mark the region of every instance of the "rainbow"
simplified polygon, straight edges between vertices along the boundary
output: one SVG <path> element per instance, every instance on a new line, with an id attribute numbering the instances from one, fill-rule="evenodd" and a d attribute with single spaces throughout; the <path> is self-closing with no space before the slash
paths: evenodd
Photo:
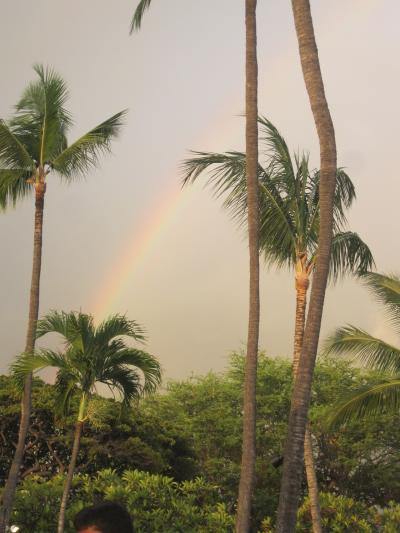
<path id="1" fill-rule="evenodd" d="M 94 303 L 90 306 L 96 319 L 103 319 L 112 311 L 116 309 L 121 295 L 129 284 L 135 269 L 145 258 L 148 251 L 163 232 L 180 203 L 186 201 L 189 195 L 186 191 L 183 195 L 175 177 L 170 177 L 168 183 L 173 185 L 167 186 L 147 215 L 133 232 L 134 237 L 132 243 L 124 243 L 121 251 L 112 267 L 105 277 L 99 288 L 98 296 Z M 213 151 L 221 139 L 225 139 L 223 149 L 230 146 L 230 139 L 233 133 L 227 124 L 226 118 L 234 116 L 234 110 L 240 109 L 242 103 L 238 94 L 230 94 L 225 100 L 224 105 L 207 129 L 201 136 L 202 141 L 193 143 L 192 146 L 197 146 L 201 149 L 208 145 Z M 364 15 L 371 16 L 378 5 L 377 0 L 363 0 L 363 6 L 368 8 L 363 11 Z M 282 56 L 276 56 L 274 63 L 270 68 L 270 75 L 273 75 L 272 68 L 278 69 L 282 68 L 282 63 L 288 61 L 288 51 Z M 355 5 L 361 0 L 354 0 Z M 237 139 L 233 145 L 237 145 Z"/>
<path id="2" fill-rule="evenodd" d="M 174 179 L 174 187 L 163 192 L 148 213 L 138 225 L 134 234 L 133 243 L 124 244 L 123 249 L 117 258 L 101 286 L 101 290 L 98 297 L 91 306 L 94 317 L 99 320 L 106 318 L 116 307 L 116 305 L 129 283 L 134 270 L 145 258 L 148 251 L 168 225 L 168 223 L 180 202 L 187 198 L 187 193 L 183 194 L 179 186 Z"/>
<path id="3" fill-rule="evenodd" d="M 145 259 L 148 252 L 168 226 L 177 208 L 188 201 L 195 188 L 189 187 L 182 193 L 176 174 L 165 180 L 168 184 L 141 222 L 134 228 L 132 242 L 124 242 L 120 253 L 101 284 L 97 296 L 89 307 L 96 320 L 101 320 L 107 317 L 111 312 L 115 312 L 118 308 L 117 304 L 121 296 L 129 285 L 134 272 Z M 214 119 L 214 121 L 193 145 L 203 147 L 208 144 L 212 146 L 217 141 L 225 138 L 229 144 L 229 138 L 232 133 L 230 126 L 226 124 L 226 118 L 234 116 L 231 110 L 238 107 L 233 97 L 227 99 L 224 107 Z"/>

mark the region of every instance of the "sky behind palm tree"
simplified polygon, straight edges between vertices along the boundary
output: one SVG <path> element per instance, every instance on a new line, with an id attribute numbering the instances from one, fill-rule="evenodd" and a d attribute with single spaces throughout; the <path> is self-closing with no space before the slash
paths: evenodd
<path id="1" fill-rule="evenodd" d="M 146 349 L 159 357 L 168 378 L 225 367 L 230 350 L 244 347 L 247 324 L 247 257 L 245 240 L 214 199 L 199 184 L 180 193 L 179 165 L 190 149 L 216 151 L 244 148 L 244 53 L 243 2 L 228 0 L 193 2 L 174 0 L 156 2 L 146 15 L 141 32 L 129 37 L 129 22 L 137 2 L 124 0 L 112 5 L 104 0 L 57 0 L 4 0 L 0 25 L 0 43 L 2 51 L 2 90 L 0 117 L 7 118 L 26 84 L 35 77 L 31 67 L 36 61 L 53 66 L 67 81 L 71 96 L 69 106 L 75 121 L 71 140 L 122 108 L 129 107 L 128 123 L 113 149 L 114 156 L 103 160 L 100 168 L 85 180 L 65 187 L 49 176 L 45 212 L 41 316 L 50 309 L 77 310 L 95 314 L 98 320 L 113 312 L 124 312 L 148 328 L 149 344 Z M 400 15 L 400 6 L 396 0 L 339 0 L 335 2 L 313 1 L 313 12 L 322 68 L 337 135 L 339 165 L 344 166 L 355 184 L 358 198 L 349 216 L 350 226 L 371 246 L 379 271 L 399 271 L 398 173 L 397 154 L 399 113 L 397 102 L 400 89 L 399 43 L 396 25 Z M 318 167 L 318 144 L 301 75 L 290 2 L 259 2 L 258 15 L 259 31 L 260 111 L 277 126 L 292 150 L 310 150 L 312 166 Z M 2 245 L 0 370 L 6 371 L 13 356 L 23 349 L 31 266 L 33 201 L 29 200 L 1 217 L 0 234 Z M 294 285 L 290 275 L 262 269 L 261 301 L 262 313 L 260 345 L 271 354 L 291 355 Z M 355 322 L 375 334 L 382 334 L 383 324 L 375 322 L 376 310 L 361 287 L 350 279 L 329 290 L 322 334 L 345 322 Z"/>

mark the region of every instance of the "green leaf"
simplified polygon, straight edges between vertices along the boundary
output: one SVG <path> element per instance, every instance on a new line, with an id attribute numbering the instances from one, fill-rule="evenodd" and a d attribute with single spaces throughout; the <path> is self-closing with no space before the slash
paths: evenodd
<path id="1" fill-rule="evenodd" d="M 26 180 L 30 177 L 26 170 L 20 169 L 0 169 L 0 208 L 4 210 L 11 206 L 15 207 L 17 201 L 24 198 L 32 193 L 34 185 Z"/>
<path id="2" fill-rule="evenodd" d="M 395 374 L 400 374 L 400 350 L 397 348 L 379 339 L 356 327 L 350 325 L 345 327 L 340 328 L 325 341 L 323 353 L 340 355 L 347 354 L 357 358 L 369 367 L 384 372 Z"/>
<path id="3" fill-rule="evenodd" d="M 330 267 L 330 276 L 335 280 L 345 274 L 362 274 L 374 267 L 375 263 L 371 252 L 369 248 L 357 233 L 348 231 L 337 233 L 333 236 L 331 252 Z"/>
<path id="4" fill-rule="evenodd" d="M 140 0 L 140 1 L 135 11 L 131 21 L 130 31 L 130 35 L 131 34 L 135 31 L 140 29 L 142 21 L 145 11 L 149 8 L 151 4 L 151 0 Z"/>
<path id="5" fill-rule="evenodd" d="M 27 149 L 33 159 L 43 167 L 61 152 L 67 146 L 66 135 L 71 123 L 71 117 L 65 106 L 68 95 L 67 87 L 65 81 L 52 68 L 45 68 L 41 65 L 35 65 L 34 70 L 40 79 L 28 85 L 16 106 L 16 113 L 10 124 L 12 130 Z"/>
<path id="6" fill-rule="evenodd" d="M 118 136 L 120 129 L 123 124 L 123 118 L 128 111 L 124 110 L 114 115 L 81 137 L 71 145 L 66 148 L 51 162 L 53 168 L 64 177 L 69 179 L 76 175 L 84 175 L 91 169 L 97 166 L 100 155 L 110 152 L 111 148 L 110 144 L 112 140 Z"/>
<path id="7" fill-rule="evenodd" d="M 392 324 L 396 329 L 399 334 L 400 332 L 400 278 L 395 275 L 390 275 L 390 276 L 377 273 L 368 272 L 363 275 L 361 279 L 366 286 L 371 289 L 379 302 L 384 305 L 388 316 Z"/>
<path id="8" fill-rule="evenodd" d="M 369 384 L 354 391 L 339 403 L 334 406 L 332 410 L 332 414 L 328 420 L 328 424 L 333 427 L 349 422 L 350 420 L 362 417 L 375 417 L 388 412 L 395 414 L 399 413 L 400 405 L 400 378 L 384 379 L 379 383 L 371 385 Z"/>
<path id="9" fill-rule="evenodd" d="M 24 169 L 25 171 L 34 169 L 34 163 L 30 155 L 21 141 L 13 132 L 5 122 L 6 121 L 0 119 L 0 159 L 1 167 L 11 169 Z"/>

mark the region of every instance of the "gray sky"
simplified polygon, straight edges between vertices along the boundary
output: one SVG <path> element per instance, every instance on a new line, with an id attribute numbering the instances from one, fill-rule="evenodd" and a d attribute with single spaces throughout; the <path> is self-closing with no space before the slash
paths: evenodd
<path id="1" fill-rule="evenodd" d="M 33 78 L 32 66 L 36 61 L 53 66 L 67 81 L 71 96 L 69 106 L 75 121 L 70 141 L 114 113 L 129 107 L 128 122 L 109 157 L 85 180 L 66 186 L 50 175 L 46 197 L 41 302 L 41 315 L 50 309 L 77 310 L 94 313 L 99 320 L 113 311 L 126 313 L 147 327 L 149 337 L 148 350 L 159 357 L 168 378 L 225 368 L 229 351 L 243 347 L 247 328 L 247 244 L 209 191 L 197 185 L 179 195 L 179 165 L 190 149 L 219 151 L 244 148 L 244 55 L 243 2 L 238 0 L 154 1 L 139 34 L 128 37 L 129 21 L 137 1 L 73 0 L 1 0 L 0 41 L 2 71 L 0 117 L 7 118 L 25 85 Z M 400 71 L 398 25 L 400 5 L 397 0 L 313 0 L 312 7 L 325 84 L 336 130 L 340 166 L 345 166 L 356 184 L 358 199 L 349 217 L 352 230 L 358 231 L 374 251 L 379 271 L 396 272 L 399 261 L 398 162 Z M 292 149 L 309 149 L 313 165 L 318 166 L 318 144 L 302 79 L 289 1 L 259 1 L 259 110 L 276 124 Z M 0 370 L 5 372 L 14 355 L 24 348 L 32 249 L 33 207 L 32 198 L 1 217 L 0 236 L 2 244 Z M 262 269 L 262 316 L 260 345 L 272 355 L 288 355 L 291 351 L 295 293 L 291 274 L 269 272 Z M 354 281 L 348 280 L 329 290 L 324 318 L 323 333 L 348 321 L 390 338 L 390 333 L 379 319 L 378 308 Z"/>

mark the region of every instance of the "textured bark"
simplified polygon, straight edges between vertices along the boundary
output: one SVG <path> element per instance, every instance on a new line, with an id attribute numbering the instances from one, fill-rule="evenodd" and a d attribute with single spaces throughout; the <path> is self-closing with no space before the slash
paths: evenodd
<path id="1" fill-rule="evenodd" d="M 256 15 L 257 0 L 246 0 L 245 4 L 246 14 L 246 168 L 248 212 L 249 256 L 250 281 L 249 286 L 249 315 L 247 349 L 244 390 L 243 436 L 241 470 L 236 521 L 236 533 L 247 533 L 250 528 L 252 494 L 254 483 L 256 451 L 256 383 L 260 309 L 259 298 L 259 232 L 257 167 L 258 163 L 257 83 L 258 77 L 257 58 Z"/>
<path id="2" fill-rule="evenodd" d="M 296 261 L 296 274 L 295 278 L 296 300 L 295 327 L 293 357 L 293 372 L 294 378 L 297 374 L 303 343 L 307 298 L 307 293 L 309 285 L 309 274 L 307 271 L 306 258 L 305 255 Z"/>
<path id="3" fill-rule="evenodd" d="M 74 473 L 78 456 L 83 426 L 83 421 L 79 421 L 76 423 L 75 430 L 74 440 L 71 458 L 68 470 L 61 501 L 58 523 L 57 533 L 63 533 L 64 531 L 65 517 L 66 507 Z"/>
<path id="4" fill-rule="evenodd" d="M 295 282 L 296 290 L 296 308 L 295 331 L 293 362 L 293 370 L 294 378 L 296 377 L 300 359 L 303 342 L 307 299 L 307 293 L 309 285 L 309 279 L 311 266 L 307 264 L 307 259 L 305 253 L 298 258 L 296 265 L 296 278 Z M 313 533 L 323 533 L 319 497 L 319 492 L 314 460 L 310 425 L 308 422 L 306 430 L 304 444 L 304 457 L 312 521 Z"/>
<path id="5" fill-rule="evenodd" d="M 296 379 L 294 385 L 289 419 L 288 432 L 284 455 L 285 459 L 282 478 L 276 530 L 279 533 L 295 533 L 296 520 L 303 469 L 304 442 L 311 391 L 311 387 L 319 337 L 326 286 L 328 277 L 330 253 L 332 238 L 333 204 L 336 175 L 336 150 L 334 129 L 325 95 L 312 22 L 309 0 L 292 0 L 292 4 L 303 74 L 318 134 L 320 147 L 320 223 L 318 247 L 318 258 L 313 280 L 302 351 Z"/>
<path id="6" fill-rule="evenodd" d="M 28 325 L 25 348 L 25 352 L 29 353 L 34 352 L 36 323 L 38 318 L 39 307 L 42 242 L 44 201 L 46 186 L 45 182 L 41 180 L 35 184 L 35 208 L 34 231 L 33 261 L 30 293 Z M 14 504 L 16 488 L 23 459 L 26 438 L 29 428 L 31 409 L 31 399 L 32 375 L 28 375 L 26 379 L 21 404 L 21 416 L 17 446 L 15 452 L 3 493 L 2 498 L 2 503 L 0 511 L 0 533 L 4 533 L 8 525 Z"/>

